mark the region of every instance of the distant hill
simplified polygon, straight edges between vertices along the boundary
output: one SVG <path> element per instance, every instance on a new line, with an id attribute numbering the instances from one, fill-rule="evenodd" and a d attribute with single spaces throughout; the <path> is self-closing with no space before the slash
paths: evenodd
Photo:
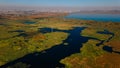
<path id="1" fill-rule="evenodd" d="M 107 14 L 120 14 L 120 10 L 86 10 L 82 11 L 79 11 L 74 13 L 95 13 L 100 14 L 98 13 Z"/>

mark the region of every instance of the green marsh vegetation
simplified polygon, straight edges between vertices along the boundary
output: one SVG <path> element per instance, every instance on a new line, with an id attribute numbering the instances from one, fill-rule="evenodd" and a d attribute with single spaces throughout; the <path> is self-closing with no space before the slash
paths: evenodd
<path id="1" fill-rule="evenodd" d="M 120 65 L 120 54 L 115 53 L 111 53 L 107 52 L 102 49 L 105 45 L 112 47 L 114 51 L 116 51 L 120 52 L 120 23 L 107 22 L 101 22 L 82 20 L 68 19 L 60 18 L 56 18 L 52 17 L 54 18 L 33 19 L 29 19 L 26 21 L 32 21 L 37 23 L 31 24 L 27 24 L 23 23 L 27 20 L 4 20 L 0 19 L 0 41 L 0 66 L 5 64 L 9 62 L 17 59 L 31 53 L 45 51 L 43 50 L 48 49 L 54 46 L 62 43 L 62 41 L 66 39 L 69 35 L 68 33 L 62 32 L 53 32 L 42 34 L 44 33 L 40 33 L 38 29 L 40 28 L 44 28 L 48 27 L 49 28 L 53 28 L 63 30 L 70 30 L 74 28 L 75 27 L 86 27 L 82 32 L 80 35 L 87 37 L 96 38 L 100 40 L 107 40 L 107 39 L 112 36 L 109 34 L 102 34 L 96 32 L 101 31 L 107 30 L 113 33 L 114 33 L 114 37 L 113 37 L 108 41 L 110 42 L 105 42 L 99 46 L 97 46 L 95 45 L 101 42 L 97 40 L 93 40 L 91 39 L 87 41 L 89 42 L 84 43 L 82 48 L 80 48 L 80 53 L 77 53 L 70 56 L 66 57 L 60 61 L 61 63 L 65 64 L 66 68 L 97 68 L 111 68 L 115 66 L 113 65 Z M 69 46 L 69 44 L 65 43 L 65 45 Z M 18 65 L 22 64 L 23 63 L 19 63 Z"/>
<path id="2" fill-rule="evenodd" d="M 43 51 L 44 50 L 52 47 L 53 46 L 63 43 L 61 42 L 66 39 L 68 35 L 67 33 L 61 32 L 52 32 L 43 34 L 39 32 L 38 31 L 38 27 L 39 29 L 38 25 L 34 26 L 35 24 L 34 25 L 28 24 L 30 25 L 25 24 L 21 21 L 17 21 L 19 22 L 13 20 L 11 21 L 7 20 L 9 21 L 5 21 L 7 25 L 0 25 L 0 32 L 1 30 L 0 35 L 0 65 L 2 65 L 6 63 L 14 60 L 30 53 Z"/>

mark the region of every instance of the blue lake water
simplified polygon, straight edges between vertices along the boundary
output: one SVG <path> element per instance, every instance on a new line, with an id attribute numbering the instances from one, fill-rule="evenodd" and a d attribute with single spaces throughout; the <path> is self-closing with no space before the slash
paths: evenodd
<path id="1" fill-rule="evenodd" d="M 80 13 L 73 13 L 75 14 L 70 14 L 65 17 L 66 18 L 78 19 L 89 20 L 101 21 L 105 21 L 110 22 L 108 21 L 116 22 L 120 22 L 120 14 L 89 14 L 85 13 L 87 14 L 83 13 L 84 14 Z"/>

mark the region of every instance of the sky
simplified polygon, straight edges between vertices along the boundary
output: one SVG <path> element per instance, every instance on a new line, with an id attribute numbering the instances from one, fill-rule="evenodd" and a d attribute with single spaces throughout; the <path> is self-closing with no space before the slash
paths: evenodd
<path id="1" fill-rule="evenodd" d="M 0 0 L 0 6 L 25 6 L 40 7 L 120 7 L 120 0 Z"/>

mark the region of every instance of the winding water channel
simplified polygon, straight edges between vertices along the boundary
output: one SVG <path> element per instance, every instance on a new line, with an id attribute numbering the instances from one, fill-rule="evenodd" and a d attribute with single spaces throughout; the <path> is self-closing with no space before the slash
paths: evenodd
<path id="1" fill-rule="evenodd" d="M 85 43 L 90 39 L 92 39 L 99 40 L 95 38 L 85 37 L 84 37 L 80 35 L 81 31 L 85 29 L 85 27 L 75 27 L 74 29 L 70 30 L 64 30 L 52 29 L 53 32 L 56 32 L 57 31 L 69 33 L 69 35 L 67 39 L 63 41 L 63 43 L 52 47 L 52 48 L 46 50 L 41 52 L 37 52 L 35 53 L 29 54 L 23 57 L 9 63 L 6 63 L 8 64 L 2 66 L 1 68 L 5 68 L 9 66 L 11 66 L 19 62 L 23 62 L 24 63 L 32 65 L 29 67 L 32 68 L 54 68 L 58 67 L 63 68 L 65 67 L 64 64 L 59 63 L 59 62 L 61 59 L 65 59 L 64 58 L 76 53 L 80 53 L 80 48 L 81 48 L 83 43 Z M 41 27 L 40 32 L 46 33 L 51 31 L 51 29 L 49 28 L 42 28 Z M 68 45 L 64 45 L 64 43 L 68 43 Z M 103 42 L 102 42 L 98 45 L 103 44 Z"/>

